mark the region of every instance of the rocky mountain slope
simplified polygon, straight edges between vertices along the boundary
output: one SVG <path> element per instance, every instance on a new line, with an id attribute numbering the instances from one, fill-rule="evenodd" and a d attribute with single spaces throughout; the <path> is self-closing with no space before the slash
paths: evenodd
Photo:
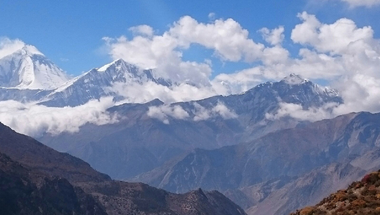
<path id="1" fill-rule="evenodd" d="M 334 183 L 344 186 L 349 181 L 356 180 L 357 175 L 376 167 L 379 163 L 378 158 L 380 134 L 379 125 L 380 114 L 360 113 L 353 113 L 329 120 L 325 120 L 272 133 L 253 141 L 233 146 L 228 146 L 213 150 L 206 150 L 198 149 L 180 158 L 135 178 L 135 180 L 142 181 L 175 192 L 183 192 L 196 187 L 201 187 L 205 189 L 215 189 L 222 191 L 241 205 L 245 205 L 246 209 L 253 214 L 267 214 L 263 208 L 269 209 L 268 205 L 276 205 L 269 214 L 283 214 L 291 211 L 300 206 L 315 203 L 326 193 L 315 191 L 322 190 L 332 193 L 334 188 L 326 186 L 331 183 L 330 179 L 334 179 Z M 315 190 L 311 194 L 309 189 Z M 330 165 L 336 165 L 335 169 Z"/>
<path id="2" fill-rule="evenodd" d="M 282 178 L 270 181 L 272 183 L 265 182 L 248 187 L 239 189 L 239 191 L 249 198 L 255 197 L 259 194 L 259 198 L 255 198 L 254 206 L 250 206 L 245 210 L 249 214 L 288 214 L 297 208 L 308 205 L 315 204 L 330 193 L 345 187 L 354 180 L 359 179 L 366 171 L 365 169 L 354 167 L 349 164 L 333 163 L 314 170 L 299 177 L 294 177 L 293 179 L 289 180 Z M 226 195 L 232 197 L 227 192 Z M 255 195 L 251 195 L 255 192 Z"/>
<path id="3" fill-rule="evenodd" d="M 129 183 L 117 181 L 112 181 L 109 177 L 94 170 L 87 164 L 80 160 L 69 155 L 57 152 L 26 136 L 18 134 L 0 123 L 0 172 L 1 176 L 0 185 L 3 191 L 0 196 L 0 204 L 4 206 L 0 209 L 9 214 L 71 214 L 75 213 L 84 214 L 245 214 L 243 210 L 217 191 L 206 192 L 198 190 L 183 194 L 174 194 L 139 183 Z"/>
<path id="4" fill-rule="evenodd" d="M 376 171 L 368 174 L 363 177 L 361 181 L 356 181 L 349 185 L 347 189 L 343 189 L 336 192 L 332 194 L 325 198 L 315 206 L 312 206 L 300 209 L 290 215 L 296 215 L 313 214 L 317 215 L 321 214 L 335 214 L 339 215 L 352 214 L 380 214 L 380 202 L 379 198 L 380 194 L 380 171 Z"/>

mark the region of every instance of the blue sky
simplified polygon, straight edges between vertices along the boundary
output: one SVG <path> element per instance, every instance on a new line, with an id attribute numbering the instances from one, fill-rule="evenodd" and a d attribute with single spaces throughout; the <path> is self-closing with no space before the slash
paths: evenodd
<path id="1" fill-rule="evenodd" d="M 131 27 L 145 24 L 150 26 L 159 34 L 168 30 L 171 25 L 187 14 L 199 22 L 210 23 L 209 13 L 214 13 L 216 19 L 226 19 L 231 18 L 240 24 L 245 29 L 249 30 L 249 38 L 261 43 L 263 40 L 258 30 L 264 27 L 271 29 L 283 25 L 285 29 L 285 37 L 283 45 L 295 56 L 298 51 L 298 46 L 290 41 L 290 34 L 295 25 L 301 23 L 296 14 L 304 11 L 317 16 L 322 23 L 334 23 L 337 19 L 345 17 L 353 20 L 360 27 L 370 25 L 375 33 L 375 38 L 379 38 L 380 28 L 378 21 L 380 17 L 380 6 L 366 7 L 362 6 L 351 8 L 348 3 L 332 0 L 321 0 L 317 1 L 297 0 L 288 1 L 278 0 L 239 1 L 213 0 L 209 1 L 147 0 L 134 0 L 130 1 L 118 0 L 76 1 L 72 0 L 62 1 L 40 0 L 36 1 L 0 1 L 0 37 L 17 38 L 27 43 L 35 46 L 54 62 L 70 74 L 76 75 L 95 67 L 100 66 L 111 61 L 110 55 L 105 54 L 103 37 L 117 38 L 123 34 L 132 39 L 133 35 L 127 30 Z M 244 63 L 230 63 L 222 62 L 211 57 L 213 61 L 213 77 L 220 72 L 230 73 L 251 66 Z M 190 49 L 183 53 L 185 59 L 202 61 L 202 58 L 207 57 L 212 51 L 200 46 L 193 45 Z"/>

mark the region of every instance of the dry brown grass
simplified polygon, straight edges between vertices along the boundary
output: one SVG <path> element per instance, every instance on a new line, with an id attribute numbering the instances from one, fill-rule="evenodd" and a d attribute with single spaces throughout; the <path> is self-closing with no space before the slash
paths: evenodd
<path id="1" fill-rule="evenodd" d="M 380 214 L 380 170 L 369 174 L 365 175 L 362 180 L 357 182 L 353 182 L 346 190 L 340 190 L 323 199 L 320 203 L 315 206 L 307 207 L 303 209 L 296 211 L 290 215 L 311 215 L 330 214 L 335 215 L 358 214 Z"/>

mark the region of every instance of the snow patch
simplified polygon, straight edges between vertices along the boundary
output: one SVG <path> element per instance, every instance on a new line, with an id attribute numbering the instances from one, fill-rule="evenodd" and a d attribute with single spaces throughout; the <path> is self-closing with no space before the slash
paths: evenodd
<path id="1" fill-rule="evenodd" d="M 44 56 L 44 54 L 39 51 L 35 46 L 30 45 L 26 45 L 20 50 L 25 54 L 26 54 L 30 56 L 35 55 L 40 55 Z"/>
<path id="2" fill-rule="evenodd" d="M 118 59 L 114 61 L 101 67 L 96 70 L 99 72 L 104 72 L 111 66 L 115 64 L 115 62 L 119 61 L 121 59 Z"/>

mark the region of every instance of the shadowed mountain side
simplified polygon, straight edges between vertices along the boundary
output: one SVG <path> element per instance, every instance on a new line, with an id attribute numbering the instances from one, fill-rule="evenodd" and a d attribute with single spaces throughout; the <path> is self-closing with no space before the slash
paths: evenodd
<path id="1" fill-rule="evenodd" d="M 1 153 L 0 154 L 0 186 L 1 190 L 0 195 L 0 214 L 6 214 L 8 215 L 17 214 L 88 214 L 101 215 L 106 214 L 102 206 L 90 195 L 83 192 L 83 190 L 77 187 L 73 187 L 66 179 L 60 178 L 51 178 L 37 171 L 24 166 L 12 160 L 7 156 Z"/>
<path id="2" fill-rule="evenodd" d="M 11 159 L 33 168 L 48 175 L 63 177 L 73 182 L 90 181 L 101 181 L 110 180 L 109 176 L 100 173 L 91 168 L 90 165 L 79 159 L 67 154 L 60 153 L 44 145 L 30 137 L 18 133 L 0 123 L 0 152 L 5 154 L 11 158 Z"/>

